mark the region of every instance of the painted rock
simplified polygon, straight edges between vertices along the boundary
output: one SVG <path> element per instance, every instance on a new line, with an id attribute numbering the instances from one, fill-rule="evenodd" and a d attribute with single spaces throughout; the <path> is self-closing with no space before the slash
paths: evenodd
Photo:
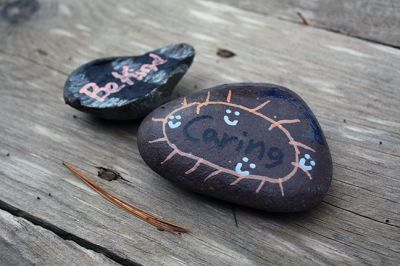
<path id="1" fill-rule="evenodd" d="M 145 55 L 130 57 L 131 56 L 104 58 L 98 59 L 87 63 L 81 66 L 71 73 L 66 82 L 64 88 L 64 99 L 66 103 L 79 110 L 90 113 L 103 118 L 117 120 L 128 120 L 141 118 L 157 107 L 171 99 L 172 90 L 189 68 L 195 55 L 194 48 L 187 44 L 175 44 L 146 53 Z"/>
<path id="2" fill-rule="evenodd" d="M 196 192 L 242 205 L 274 212 L 294 212 L 306 210 L 318 204 L 330 186 L 332 175 L 332 164 L 329 149 L 322 131 L 312 111 L 300 97 L 288 89 L 272 84 L 239 83 L 223 85 L 183 98 L 172 101 L 156 109 L 143 120 L 138 133 L 138 144 L 140 153 L 147 164 L 160 175 Z"/>

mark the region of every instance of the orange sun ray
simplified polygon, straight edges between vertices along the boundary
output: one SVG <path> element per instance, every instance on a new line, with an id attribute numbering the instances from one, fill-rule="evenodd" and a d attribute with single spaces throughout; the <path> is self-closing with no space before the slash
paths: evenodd
<path id="1" fill-rule="evenodd" d="M 262 108 L 271 102 L 272 101 L 268 100 L 263 103 L 252 109 L 250 109 L 254 112 Z"/>
<path id="2" fill-rule="evenodd" d="M 226 101 L 229 103 L 231 102 L 231 96 L 232 94 L 230 89 L 228 92 L 228 93 Z"/>
<path id="3" fill-rule="evenodd" d="M 283 198 L 284 196 L 284 191 L 283 184 L 281 179 L 279 179 L 279 185 L 281 192 Z"/>
<path id="4" fill-rule="evenodd" d="M 204 182 L 208 180 L 210 178 L 217 175 L 222 172 L 221 170 L 217 170 L 213 172 L 207 176 L 204 180 Z"/>
<path id="5" fill-rule="evenodd" d="M 152 118 L 152 121 L 159 122 L 164 122 L 167 120 L 163 118 Z"/>
<path id="6" fill-rule="evenodd" d="M 308 176 L 311 181 L 312 179 L 312 178 L 311 174 L 307 170 L 303 168 L 303 166 L 298 163 L 292 162 L 292 166 L 293 164 L 294 166 L 299 168 L 300 169 Z"/>
<path id="7" fill-rule="evenodd" d="M 185 172 L 185 174 L 189 174 L 195 171 L 200 165 L 203 160 L 198 160 L 194 166 L 192 168 Z"/>
<path id="8" fill-rule="evenodd" d="M 207 97 L 205 102 L 208 103 L 210 99 L 210 91 L 207 92 Z"/>
<path id="9" fill-rule="evenodd" d="M 163 138 L 159 138 L 148 142 L 149 143 L 164 142 L 167 141 L 167 138 L 165 137 L 161 137 Z"/>
<path id="10" fill-rule="evenodd" d="M 316 151 L 312 148 L 302 143 L 295 141 L 290 141 L 289 143 L 290 145 L 300 147 L 310 151 L 314 152 Z"/>
<path id="11" fill-rule="evenodd" d="M 187 99 L 185 96 L 183 99 L 182 106 L 187 106 L 188 105 L 187 100 Z"/>
<path id="12" fill-rule="evenodd" d="M 260 182 L 260 184 L 257 189 L 256 192 L 257 193 L 261 190 L 265 183 L 265 180 L 264 180 Z"/>
<path id="13" fill-rule="evenodd" d="M 234 185 L 238 184 L 241 180 L 246 179 L 242 177 L 238 177 L 235 181 L 230 184 L 230 185 Z"/>
<path id="14" fill-rule="evenodd" d="M 268 129 L 268 130 L 272 130 L 272 129 L 281 125 L 286 124 L 299 123 L 300 121 L 299 119 L 295 119 L 293 120 L 281 120 L 274 122 L 276 123 L 271 124 L 269 128 Z"/>
<path id="15" fill-rule="evenodd" d="M 175 155 L 178 153 L 177 150 L 173 150 L 166 158 L 163 162 L 160 163 L 163 164 L 169 160 Z"/>

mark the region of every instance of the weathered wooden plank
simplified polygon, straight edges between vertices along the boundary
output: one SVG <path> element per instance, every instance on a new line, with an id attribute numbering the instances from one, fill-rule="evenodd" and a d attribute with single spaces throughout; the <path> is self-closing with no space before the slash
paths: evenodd
<path id="1" fill-rule="evenodd" d="M 220 0 L 216 2 L 222 2 L 248 10 L 272 16 L 294 22 L 303 23 L 298 13 L 299 12 L 303 15 L 311 26 L 322 28 L 341 33 L 393 46 L 400 47 L 400 9 L 400 2 L 391 0 L 375 0 L 371 1 L 359 0 L 346 1 L 348 0 L 337 0 L 333 1 L 329 0 L 296 1 L 290 0 L 272 0 L 267 1 L 261 0 Z"/>
<path id="2" fill-rule="evenodd" d="M 220 4 L 201 1 L 172 1 L 120 2 L 114 7 L 107 1 L 40 1 L 40 9 L 29 18 L 29 22 L 14 24 L 0 23 L 1 44 L 0 49 L 0 111 L 0 153 L 4 156 L 0 161 L 0 199 L 80 237 L 109 249 L 119 255 L 144 264 L 270 264 L 278 262 L 285 264 L 396 264 L 400 258 L 400 225 L 399 146 L 400 111 L 397 107 L 400 99 L 399 81 L 400 52 L 395 49 L 284 21 Z M 334 164 L 334 182 L 324 203 L 308 213 L 289 215 L 269 214 L 237 207 L 238 228 L 235 224 L 230 205 L 184 191 L 153 173 L 142 161 L 136 146 L 137 123 L 116 123 L 100 121 L 76 111 L 62 103 L 62 87 L 68 73 L 80 64 L 95 57 L 123 54 L 139 54 L 148 49 L 159 47 L 174 41 L 184 41 L 194 44 L 198 52 L 194 64 L 176 90 L 181 94 L 227 82 L 244 81 L 274 82 L 292 88 L 310 104 L 326 133 L 332 152 Z M 71 162 L 95 176 L 95 165 L 116 168 L 128 181 L 99 181 L 103 186 L 145 209 L 184 224 L 192 231 L 189 235 L 177 237 L 163 233 L 111 205 L 89 189 L 60 164 L 62 160 Z M 229 59 L 221 59 L 215 54 L 218 47 L 230 49 L 238 55 Z"/>
<path id="3" fill-rule="evenodd" d="M 0 210 L 0 251 L 1 265 L 100 265 L 119 265 L 103 255 L 84 248 L 71 241 L 67 241 L 62 239 L 50 231 L 34 225 L 23 218 L 16 217 L 4 211 Z"/>

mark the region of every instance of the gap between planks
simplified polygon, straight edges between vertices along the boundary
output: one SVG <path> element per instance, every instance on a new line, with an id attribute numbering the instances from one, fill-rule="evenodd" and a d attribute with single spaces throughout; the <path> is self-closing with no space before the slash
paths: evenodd
<path id="1" fill-rule="evenodd" d="M 86 240 L 75 235 L 60 228 L 59 227 L 32 215 L 5 202 L 0 199 L 0 209 L 16 217 L 22 218 L 34 224 L 55 234 L 59 237 L 64 240 L 72 241 L 83 248 L 90 250 L 97 253 L 102 254 L 111 260 L 119 264 L 129 266 L 137 266 L 142 265 L 131 260 L 127 258 L 122 257 L 110 250 L 106 248 Z"/>

